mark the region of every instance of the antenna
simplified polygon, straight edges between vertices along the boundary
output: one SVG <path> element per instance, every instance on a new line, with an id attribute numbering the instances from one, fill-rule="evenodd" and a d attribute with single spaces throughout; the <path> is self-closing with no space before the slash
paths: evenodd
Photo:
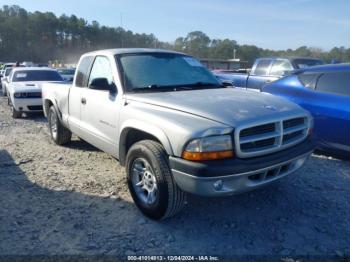
<path id="1" fill-rule="evenodd" d="M 124 33 L 123 22 L 123 17 L 121 12 L 120 14 L 120 18 L 121 30 L 122 28 L 121 33 L 121 46 L 123 49 L 124 45 L 124 41 L 123 37 Z"/>

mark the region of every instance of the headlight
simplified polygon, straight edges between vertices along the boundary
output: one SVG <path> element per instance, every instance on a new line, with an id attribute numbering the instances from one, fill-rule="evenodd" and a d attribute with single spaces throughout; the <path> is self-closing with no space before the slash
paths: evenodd
<path id="1" fill-rule="evenodd" d="M 186 147 L 181 156 L 185 159 L 194 161 L 211 160 L 227 158 L 233 157 L 232 139 L 230 135 L 223 135 L 219 136 L 213 136 L 196 139 L 189 142 Z"/>

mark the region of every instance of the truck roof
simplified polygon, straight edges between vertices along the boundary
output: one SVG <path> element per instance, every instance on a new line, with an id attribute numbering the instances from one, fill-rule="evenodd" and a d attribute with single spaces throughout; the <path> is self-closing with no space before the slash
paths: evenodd
<path id="1" fill-rule="evenodd" d="M 322 61 L 322 60 L 318 58 L 308 57 L 298 57 L 289 56 L 285 57 L 262 57 L 257 59 L 287 59 L 293 61 L 291 60 L 303 59 L 314 60 L 318 60 Z"/>
<path id="2" fill-rule="evenodd" d="M 165 53 L 184 54 L 179 52 L 168 50 L 162 49 L 142 48 L 117 48 L 115 49 L 109 49 L 94 51 L 84 54 L 87 55 L 92 55 L 103 54 L 116 55 L 120 54 L 137 53 L 152 53 L 157 52 L 161 53 Z"/>
<path id="3" fill-rule="evenodd" d="M 350 63 L 342 63 L 338 64 L 330 64 L 315 66 L 302 69 L 296 71 L 296 73 L 309 72 L 313 72 L 318 73 L 325 72 L 350 71 Z"/>

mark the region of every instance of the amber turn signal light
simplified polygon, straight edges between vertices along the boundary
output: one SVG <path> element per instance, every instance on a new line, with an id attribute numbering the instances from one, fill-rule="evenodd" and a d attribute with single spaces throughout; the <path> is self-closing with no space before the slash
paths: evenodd
<path id="1" fill-rule="evenodd" d="M 192 152 L 184 151 L 182 155 L 182 158 L 187 160 L 194 161 L 214 160 L 220 159 L 231 158 L 233 157 L 233 151 L 229 151 L 208 152 Z"/>

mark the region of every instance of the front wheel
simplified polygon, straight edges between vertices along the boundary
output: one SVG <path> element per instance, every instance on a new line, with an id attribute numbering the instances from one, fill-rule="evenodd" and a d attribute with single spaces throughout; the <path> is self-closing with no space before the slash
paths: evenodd
<path id="1" fill-rule="evenodd" d="M 21 118 L 22 116 L 22 112 L 16 110 L 10 100 L 8 102 L 10 105 L 11 112 L 12 116 L 14 119 Z"/>
<path id="2" fill-rule="evenodd" d="M 51 136 L 52 139 L 56 144 L 61 145 L 65 144 L 71 141 L 71 137 L 72 133 L 65 127 L 62 124 L 59 119 L 55 109 L 53 106 L 51 106 L 48 113 L 48 123 Z"/>
<path id="3" fill-rule="evenodd" d="M 174 180 L 168 164 L 168 157 L 162 145 L 154 141 L 149 140 L 146 140 L 135 143 L 128 152 L 126 162 L 127 182 L 132 197 L 135 203 L 141 212 L 152 219 L 164 219 L 172 216 L 179 212 L 184 206 L 186 198 L 186 194 L 179 188 Z"/>

